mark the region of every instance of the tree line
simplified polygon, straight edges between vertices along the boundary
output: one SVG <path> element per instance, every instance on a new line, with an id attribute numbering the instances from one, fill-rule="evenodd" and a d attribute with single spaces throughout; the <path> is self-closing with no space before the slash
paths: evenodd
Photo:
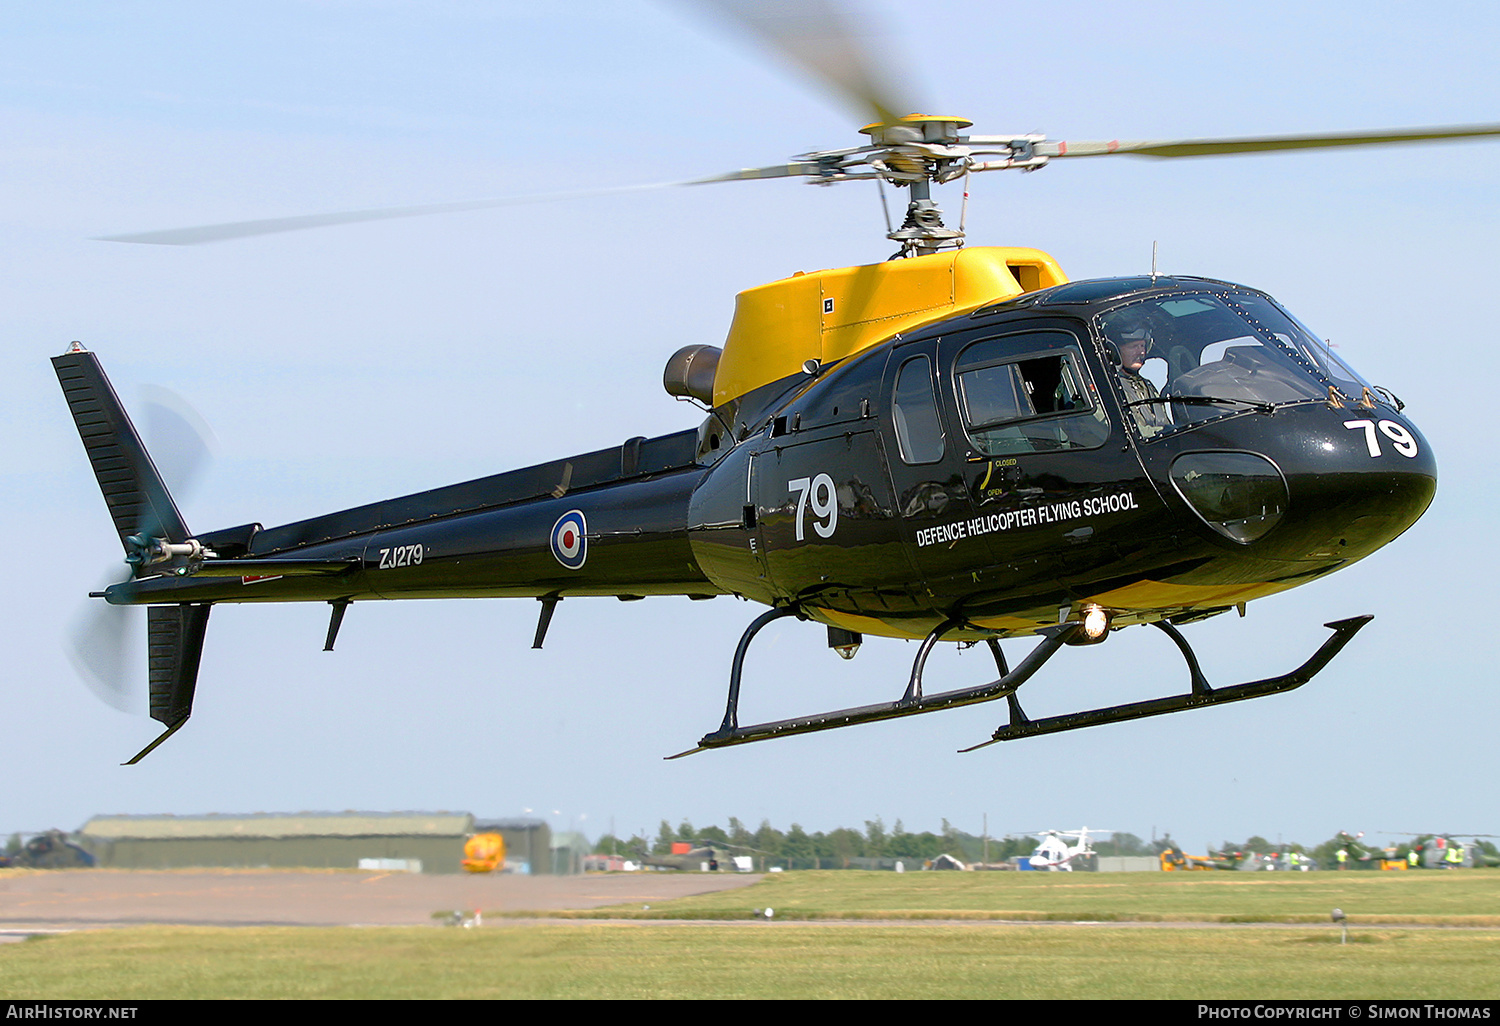
<path id="1" fill-rule="evenodd" d="M 880 817 L 865 821 L 863 831 L 842 827 L 826 832 L 809 833 L 795 822 L 784 832 L 764 820 L 754 831 L 732 816 L 726 829 L 715 825 L 697 827 L 685 819 L 676 828 L 663 819 L 654 838 L 648 839 L 640 834 L 625 839 L 606 833 L 592 848 L 596 854 L 619 854 L 629 857 L 645 853 L 659 856 L 670 852 L 674 842 L 707 845 L 753 856 L 766 867 L 779 866 L 788 869 L 868 868 L 870 861 L 901 860 L 922 863 L 946 854 L 968 863 L 1006 861 L 1015 856 L 1032 854 L 1040 840 L 1035 834 L 986 837 L 959 830 L 944 818 L 940 831 L 907 832 L 899 818 L 889 829 Z M 1159 849 L 1131 834 L 1122 832 L 1093 845 L 1099 855 L 1154 855 Z"/>
<path id="2" fill-rule="evenodd" d="M 754 857 L 759 868 L 812 869 L 870 868 L 897 860 L 920 865 L 945 854 L 970 864 L 1006 862 L 1017 856 L 1031 856 L 1040 842 L 1037 834 L 1010 834 L 1000 837 L 976 835 L 960 830 L 944 818 L 940 831 L 907 832 L 899 818 L 889 829 L 880 817 L 865 821 L 863 831 L 845 827 L 810 833 L 795 822 L 784 832 L 764 819 L 754 831 L 732 816 L 724 828 L 714 825 L 698 827 L 685 819 L 675 827 L 663 819 L 652 839 L 638 833 L 626 839 L 605 833 L 592 848 L 596 854 L 617 854 L 629 857 L 669 854 L 674 843 L 708 846 Z M 1225 841 L 1212 855 L 1226 856 L 1296 852 L 1316 860 L 1321 865 L 1332 867 L 1341 848 L 1354 858 L 1381 856 L 1382 852 L 1341 831 L 1319 845 L 1273 842 L 1255 834 L 1242 842 Z M 1148 841 L 1128 832 L 1115 832 L 1106 840 L 1093 840 L 1093 849 L 1098 856 L 1155 856 L 1178 845 L 1169 834 Z M 1419 839 L 1384 850 L 1402 859 Z M 1480 849 L 1493 857 L 1497 852 L 1494 844 L 1479 840 Z"/>

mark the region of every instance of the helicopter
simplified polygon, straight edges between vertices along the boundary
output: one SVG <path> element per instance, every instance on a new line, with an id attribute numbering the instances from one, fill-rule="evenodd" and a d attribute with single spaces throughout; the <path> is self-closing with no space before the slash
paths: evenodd
<path id="1" fill-rule="evenodd" d="M 696 871 L 716 872 L 722 869 L 737 869 L 732 852 L 754 850 L 711 840 L 691 843 L 685 842 L 674 843 L 672 852 L 656 855 L 651 854 L 642 847 L 634 849 L 635 860 L 640 866 L 663 870 Z"/>
<path id="2" fill-rule="evenodd" d="M 69 834 L 57 829 L 51 829 L 34 835 L 13 855 L 0 855 L 0 868 L 66 869 L 71 868 L 93 868 L 97 863 L 96 856 L 72 841 Z"/>
<path id="3" fill-rule="evenodd" d="M 1075 863 L 1085 868 L 1095 868 L 1095 853 L 1090 842 L 1089 829 L 1085 827 L 1077 831 L 1060 831 L 1050 830 L 1037 834 L 1042 840 L 1028 860 L 1031 869 L 1053 871 L 1073 871 Z M 1070 846 L 1064 838 L 1074 838 L 1078 842 Z M 1095 830 L 1095 834 L 1111 832 Z"/>
<path id="4" fill-rule="evenodd" d="M 1497 835 L 1485 834 L 1474 834 L 1462 835 L 1472 839 L 1466 844 L 1453 832 L 1438 833 L 1417 833 L 1409 845 L 1409 851 L 1415 854 L 1415 859 L 1408 857 L 1411 868 L 1471 868 L 1478 867 L 1493 868 L 1500 867 L 1500 859 L 1486 851 L 1481 845 L 1481 838 L 1490 841 Z"/>
<path id="5" fill-rule="evenodd" d="M 992 170 L 1035 170 L 1063 158 L 1121 155 L 1165 158 L 1500 135 L 1496 126 L 1318 136 L 1146 143 L 1051 141 L 1038 135 L 974 136 L 961 116 L 900 114 L 910 106 L 867 92 L 867 142 L 692 184 L 800 176 L 824 185 L 871 179 L 908 193 L 906 220 L 886 233 L 901 260 L 795 276 L 742 293 L 725 346 L 680 349 L 666 368 L 666 391 L 706 407 L 698 427 L 278 527 L 247 524 L 199 534 L 189 530 L 94 356 L 81 346 L 54 360 L 134 575 L 100 594 L 111 605 L 148 605 L 153 716 L 168 728 L 137 760 L 187 722 L 210 609 L 219 602 L 311 601 L 330 604 L 329 649 L 350 603 L 378 598 L 513 596 L 541 602 L 534 647 L 541 647 L 558 602 L 579 596 L 738 595 L 771 607 L 746 630 L 733 659 L 725 718 L 689 752 L 1005 699 L 1011 719 L 984 744 L 1259 697 L 1303 685 L 1368 621 L 1358 617 L 1330 623 L 1333 636 L 1299 667 L 1274 679 L 1210 687 L 1179 628 L 1323 576 L 1373 552 L 1413 524 L 1431 500 L 1436 478 L 1432 451 L 1393 395 L 1366 382 L 1266 294 L 1231 283 L 1169 275 L 1073 282 L 1040 250 L 966 247 L 933 201 L 931 187 Z M 831 648 L 851 655 L 866 633 L 922 642 L 899 700 L 745 727 L 737 720 L 741 665 L 755 634 L 773 619 L 793 616 L 825 625 Z M 1113 631 L 1147 623 L 1167 634 L 1190 666 L 1190 694 L 1034 720 L 1023 713 L 1016 691 L 1067 644 L 1101 644 Z M 930 696 L 921 689 L 926 656 L 940 641 L 987 645 L 997 665 L 994 682 Z M 196 242 L 312 225 L 286 219 L 117 239 L 142 242 Z M 1128 344 L 1145 344 L 1140 370 L 1160 372 L 1153 394 L 1125 392 Z M 1040 639 L 1013 670 L 998 645 L 1007 638 Z"/>

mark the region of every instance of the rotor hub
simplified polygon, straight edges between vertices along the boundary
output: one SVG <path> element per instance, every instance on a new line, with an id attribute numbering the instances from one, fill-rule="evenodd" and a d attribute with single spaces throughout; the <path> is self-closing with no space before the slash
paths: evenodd
<path id="1" fill-rule="evenodd" d="M 962 117 L 909 114 L 892 124 L 874 123 L 865 126 L 858 131 L 871 137 L 872 144 L 893 146 L 917 143 L 952 145 L 958 143 L 961 129 L 971 127 L 973 122 Z"/>

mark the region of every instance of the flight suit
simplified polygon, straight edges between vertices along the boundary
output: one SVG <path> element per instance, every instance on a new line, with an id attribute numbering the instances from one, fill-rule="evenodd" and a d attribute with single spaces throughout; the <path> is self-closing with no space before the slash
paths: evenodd
<path id="1" fill-rule="evenodd" d="M 1122 367 L 1117 372 L 1123 399 L 1142 436 L 1151 437 L 1172 424 L 1170 409 L 1166 403 L 1148 403 L 1138 406 L 1129 406 L 1135 402 L 1157 398 L 1159 393 L 1154 384 L 1142 375 Z"/>

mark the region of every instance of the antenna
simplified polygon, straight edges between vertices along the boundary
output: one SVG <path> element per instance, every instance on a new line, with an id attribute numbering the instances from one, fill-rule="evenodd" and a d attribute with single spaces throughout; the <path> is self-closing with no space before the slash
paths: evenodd
<path id="1" fill-rule="evenodd" d="M 1152 248 L 1151 271 L 1151 277 L 1154 282 L 1158 275 L 1157 266 L 1158 244 L 1156 240 L 1153 240 Z"/>

